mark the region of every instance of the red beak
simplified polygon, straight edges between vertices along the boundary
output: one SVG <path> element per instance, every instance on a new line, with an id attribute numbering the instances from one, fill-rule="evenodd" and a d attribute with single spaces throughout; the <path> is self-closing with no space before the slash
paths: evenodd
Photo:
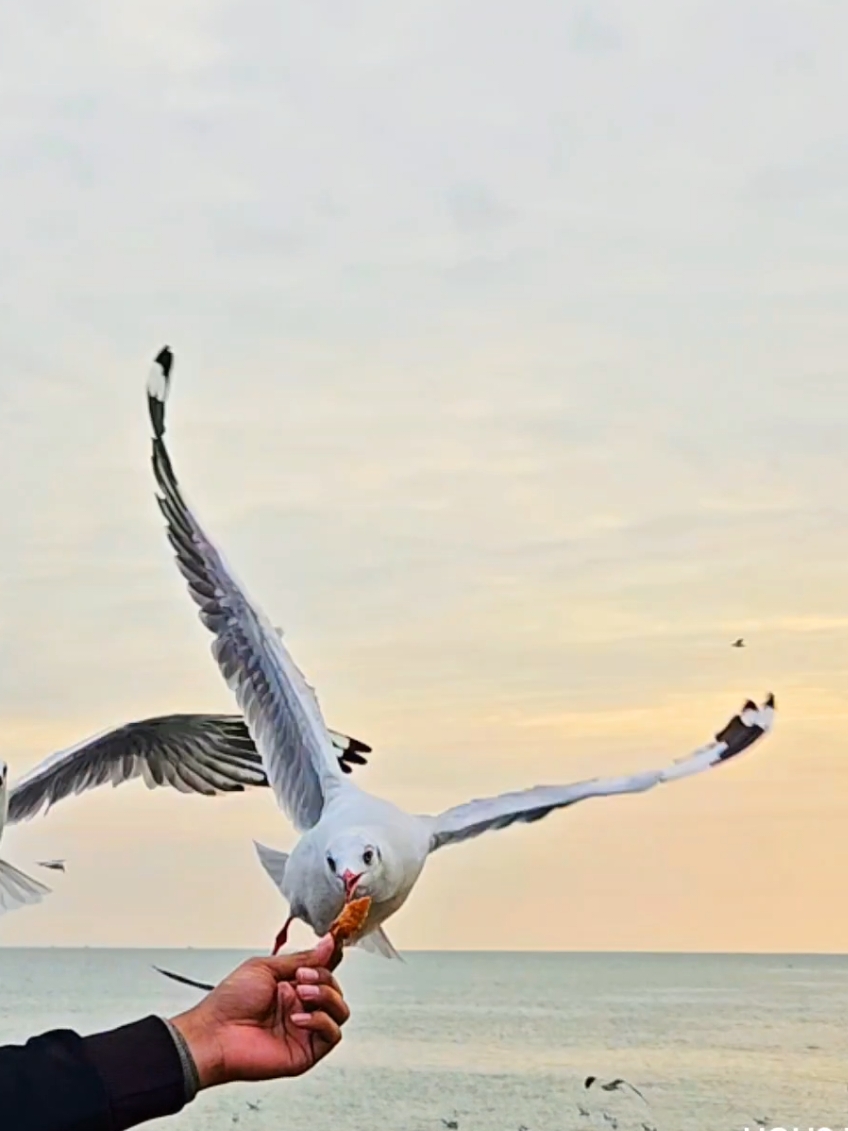
<path id="1" fill-rule="evenodd" d="M 345 888 L 346 898 L 346 902 L 350 901 L 354 895 L 355 889 L 361 877 L 362 873 L 356 874 L 348 870 L 343 873 L 342 878 Z"/>

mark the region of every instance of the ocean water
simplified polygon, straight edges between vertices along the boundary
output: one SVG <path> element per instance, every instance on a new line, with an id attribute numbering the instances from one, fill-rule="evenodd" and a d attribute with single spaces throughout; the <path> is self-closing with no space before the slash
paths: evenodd
<path id="1" fill-rule="evenodd" d="M 587 1131 L 599 1126 L 611 1131 L 739 1131 L 746 1127 L 848 1128 L 848 957 L 446 953 L 411 953 L 403 964 L 352 954 L 340 970 L 353 1012 L 341 1048 L 309 1076 L 293 1081 L 225 1087 L 203 1094 L 182 1114 L 149 1126 L 187 1131 L 280 1131 L 288 1127 L 316 1131 L 443 1131 L 443 1120 L 456 1120 L 461 1131 Z M 15 1041 L 57 1025 L 88 1033 L 154 1012 L 170 1016 L 194 1003 L 200 993 L 164 980 L 150 968 L 153 962 L 205 980 L 216 980 L 246 956 L 236 951 L 0 950 L 0 1042 Z M 643 1093 L 646 1103 L 631 1094 L 586 1092 L 582 1081 L 589 1074 L 605 1080 L 623 1076 Z"/>

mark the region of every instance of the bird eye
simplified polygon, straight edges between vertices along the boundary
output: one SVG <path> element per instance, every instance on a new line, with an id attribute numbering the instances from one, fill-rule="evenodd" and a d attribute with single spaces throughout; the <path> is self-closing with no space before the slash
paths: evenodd
<path id="1" fill-rule="evenodd" d="M 367 867 L 369 865 L 373 862 L 374 854 L 371 848 L 365 850 L 363 854 L 363 861 Z"/>
<path id="2" fill-rule="evenodd" d="M 327 862 L 331 872 L 335 874 L 336 870 L 336 864 L 334 859 L 331 855 L 327 857 Z"/>

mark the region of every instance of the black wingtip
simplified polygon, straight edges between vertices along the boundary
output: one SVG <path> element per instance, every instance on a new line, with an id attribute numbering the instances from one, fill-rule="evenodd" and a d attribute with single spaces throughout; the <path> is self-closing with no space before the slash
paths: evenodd
<path id="1" fill-rule="evenodd" d="M 716 742 L 725 743 L 726 749 L 720 756 L 719 761 L 725 761 L 742 752 L 759 739 L 769 728 L 769 722 L 762 718 L 761 712 L 768 708 L 774 708 L 774 695 L 768 694 L 761 708 L 752 700 L 747 700 L 741 710 L 715 737 Z M 741 717 L 747 712 L 754 712 L 756 721 L 746 721 Z"/>
<path id="2" fill-rule="evenodd" d="M 365 754 L 370 753 L 374 750 L 371 746 L 355 738 L 349 738 L 349 751 L 353 751 Z"/>
<path id="3" fill-rule="evenodd" d="M 151 423 L 155 437 L 160 440 L 164 437 L 165 427 L 165 404 L 167 400 L 173 363 L 173 353 L 169 346 L 164 346 L 155 357 L 149 374 L 147 386 L 148 407 Z"/>
<path id="4" fill-rule="evenodd" d="M 171 371 L 173 364 L 173 353 L 170 347 L 165 345 L 156 356 L 154 361 L 161 366 L 166 377 L 170 376 Z"/>
<path id="5" fill-rule="evenodd" d="M 586 1089 L 590 1088 L 597 1078 L 596 1076 L 588 1076 L 584 1082 L 584 1086 Z"/>
<path id="6" fill-rule="evenodd" d="M 358 765 L 366 765 L 368 760 L 364 755 L 352 749 L 347 749 L 342 756 L 344 761 Z"/>

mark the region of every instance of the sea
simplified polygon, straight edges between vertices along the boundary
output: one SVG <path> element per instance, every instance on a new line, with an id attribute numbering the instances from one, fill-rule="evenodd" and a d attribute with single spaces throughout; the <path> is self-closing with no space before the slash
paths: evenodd
<path id="1" fill-rule="evenodd" d="M 307 1077 L 270 1083 L 231 1085 L 206 1092 L 180 1114 L 147 1126 L 182 1131 L 519 1131 L 741 1131 L 758 1128 L 848 1129 L 848 956 L 412 952 L 400 964 L 350 953 L 339 971 L 353 1012 L 340 1048 Z M 172 1017 L 199 998 L 199 991 L 167 981 L 151 968 L 156 964 L 206 981 L 218 980 L 247 955 L 238 952 L 202 950 L 12 949 L 0 949 L 0 1043 L 14 1043 L 55 1026 L 90 1033 L 153 1013 Z M 600 1085 L 621 1078 L 642 1095 L 623 1085 L 605 1091 Z"/>

